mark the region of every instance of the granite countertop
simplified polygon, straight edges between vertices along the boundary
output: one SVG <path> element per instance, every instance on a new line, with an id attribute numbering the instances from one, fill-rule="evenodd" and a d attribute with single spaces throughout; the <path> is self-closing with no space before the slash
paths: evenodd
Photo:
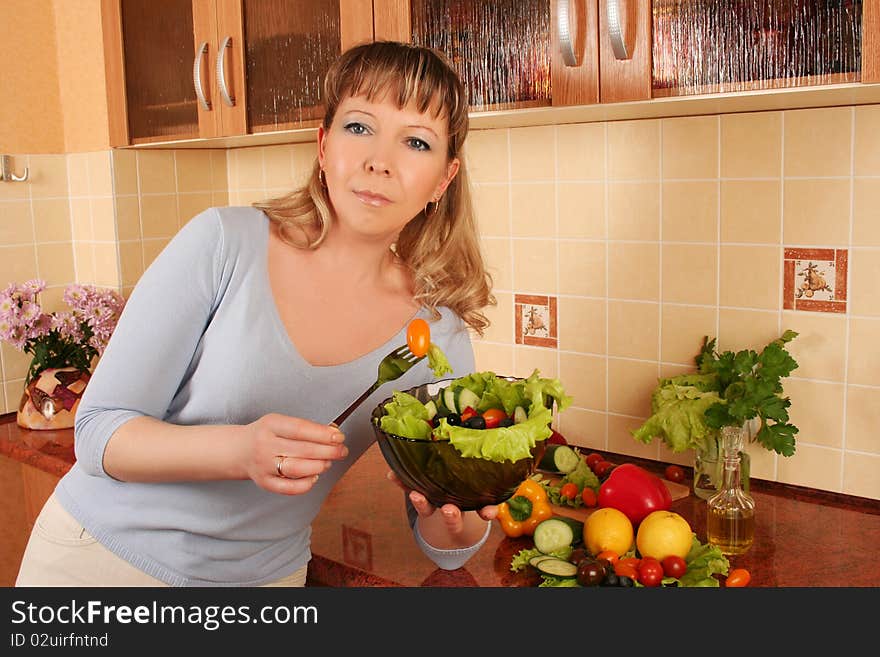
<path id="1" fill-rule="evenodd" d="M 403 492 L 384 477 L 388 469 L 376 444 L 359 459 L 329 495 L 313 524 L 312 543 L 313 558 L 309 571 L 309 586 L 534 586 L 540 581 L 536 573 L 513 573 L 508 569 L 512 556 L 524 547 L 531 547 L 531 538 L 506 538 L 497 522 L 492 523 L 489 539 L 464 567 L 450 572 L 439 569 L 417 548 L 406 520 Z M 751 586 L 880 587 L 880 569 L 858 566 L 873 561 L 880 539 L 880 501 L 752 479 L 751 493 L 756 503 L 756 531 L 754 547 L 744 555 L 730 558 L 731 567 L 746 567 L 752 574 Z M 0 416 L 0 454 L 61 477 L 74 462 L 72 431 L 29 431 L 18 428 L 12 416 Z M 672 509 L 688 519 L 700 540 L 705 541 L 705 502 L 693 495 L 673 502 Z M 605 456 L 614 463 L 633 462 L 659 473 L 666 464 L 612 454 Z"/>

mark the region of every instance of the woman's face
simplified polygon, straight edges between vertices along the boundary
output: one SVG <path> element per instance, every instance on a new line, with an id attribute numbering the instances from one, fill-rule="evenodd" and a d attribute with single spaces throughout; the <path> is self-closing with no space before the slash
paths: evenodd
<path id="1" fill-rule="evenodd" d="M 329 130 L 320 129 L 318 134 L 319 160 L 324 171 L 330 199 L 341 227 L 366 236 L 393 240 L 404 226 L 422 210 L 428 202 L 439 198 L 458 171 L 459 159 L 447 161 L 448 143 L 446 120 L 442 117 L 434 118 L 431 113 L 421 113 L 410 105 L 402 109 L 390 100 L 367 101 L 365 96 L 351 96 L 340 103 Z"/>

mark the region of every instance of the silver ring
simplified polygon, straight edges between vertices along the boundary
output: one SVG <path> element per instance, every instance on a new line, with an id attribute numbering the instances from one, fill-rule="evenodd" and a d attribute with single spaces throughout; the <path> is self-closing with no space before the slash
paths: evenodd
<path id="1" fill-rule="evenodd" d="M 287 478 L 283 473 L 281 468 L 283 463 L 287 456 L 280 455 L 276 457 L 276 463 L 275 463 L 277 475 L 282 478 Z"/>

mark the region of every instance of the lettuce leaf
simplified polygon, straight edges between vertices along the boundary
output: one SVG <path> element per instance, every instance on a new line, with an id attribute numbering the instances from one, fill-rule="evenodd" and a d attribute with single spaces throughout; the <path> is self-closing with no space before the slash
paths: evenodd
<path id="1" fill-rule="evenodd" d="M 395 391 L 391 402 L 385 405 L 386 415 L 381 418 L 380 426 L 383 431 L 400 436 L 418 439 L 430 439 L 431 427 L 428 423 L 428 412 L 424 404 L 415 397 L 405 392 Z"/>
<path id="2" fill-rule="evenodd" d="M 441 377 L 447 373 L 454 373 L 451 365 L 442 350 L 433 343 L 431 343 L 427 353 L 428 365 L 436 377 Z"/>
<path id="3" fill-rule="evenodd" d="M 657 437 L 662 438 L 674 454 L 690 449 L 703 447 L 706 437 L 716 431 L 705 422 L 705 411 L 713 405 L 725 402 L 716 391 L 711 389 L 713 385 L 712 376 L 690 374 L 661 380 L 652 394 L 652 415 L 637 429 L 631 432 L 636 439 L 647 444 Z"/>

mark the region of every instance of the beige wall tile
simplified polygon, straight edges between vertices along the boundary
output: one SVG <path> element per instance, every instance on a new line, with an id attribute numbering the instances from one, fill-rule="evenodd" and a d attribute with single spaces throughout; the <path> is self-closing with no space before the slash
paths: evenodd
<path id="1" fill-rule="evenodd" d="M 653 119 L 648 120 L 612 122 L 607 124 L 608 179 L 631 179 L 658 180 L 660 172 L 660 121 Z"/>
<path id="2" fill-rule="evenodd" d="M 6 412 L 16 412 L 23 392 L 24 384 L 23 376 L 22 378 L 7 381 L 3 387 L 6 399 Z"/>
<path id="3" fill-rule="evenodd" d="M 662 298 L 664 302 L 697 304 L 698 305 L 714 305 L 717 301 L 717 249 L 715 245 L 665 244 L 662 247 Z"/>
<path id="4" fill-rule="evenodd" d="M 847 245 L 849 238 L 850 196 L 850 180 L 822 179 L 813 179 L 793 180 L 787 179 L 784 184 L 783 238 L 785 244 L 808 245 Z"/>
<path id="5" fill-rule="evenodd" d="M 799 377 L 836 381 L 844 381 L 846 338 L 846 317 L 841 315 L 811 312 L 782 311 L 782 331 L 789 330 L 797 331 L 798 335 L 795 339 L 787 344 L 786 348 L 799 365 L 794 374 Z"/>
<path id="6" fill-rule="evenodd" d="M 486 329 L 483 339 L 487 341 L 514 344 L 514 307 L 513 294 L 508 292 L 499 292 L 495 291 L 497 306 L 484 308 L 484 313 L 490 321 L 490 326 Z"/>
<path id="7" fill-rule="evenodd" d="M 848 451 L 859 451 L 880 454 L 880 435 L 877 430 L 880 425 L 880 388 L 875 387 L 847 386 L 846 395 L 846 431 L 845 446 Z"/>
<path id="8" fill-rule="evenodd" d="M 780 176 L 782 156 L 782 112 L 760 112 L 756 113 L 728 114 L 720 116 L 721 144 L 721 176 L 737 178 L 776 177 Z"/>
<path id="9" fill-rule="evenodd" d="M 121 280 L 119 269 L 119 260 L 117 250 L 117 245 L 114 243 L 96 243 L 94 246 L 95 270 L 95 285 L 116 289 L 120 286 Z"/>
<path id="10" fill-rule="evenodd" d="M 212 165 L 210 151 L 195 149 L 182 149 L 175 151 L 177 186 L 178 193 L 197 192 L 209 192 L 213 189 L 212 172 Z"/>
<path id="11" fill-rule="evenodd" d="M 861 315 L 880 316 L 880 264 L 880 250 L 872 249 L 854 248 L 849 251 L 850 283 L 849 293 L 850 303 L 849 309 L 852 314 Z"/>
<path id="12" fill-rule="evenodd" d="M 75 270 L 70 242 L 58 242 L 54 243 L 41 244 L 37 246 L 37 258 L 40 277 L 46 281 L 48 285 L 65 285 L 75 280 Z"/>
<path id="13" fill-rule="evenodd" d="M 853 195 L 853 218 L 852 243 L 856 246 L 880 246 L 880 178 L 855 178 L 854 182 Z"/>
<path id="14" fill-rule="evenodd" d="M 639 428 L 642 423 L 641 419 L 609 415 L 608 420 L 608 430 L 607 449 L 612 452 L 631 456 L 639 458 L 656 459 L 658 451 L 657 441 L 647 444 L 637 440 L 633 437 L 631 432 Z"/>
<path id="15" fill-rule="evenodd" d="M 842 492 L 846 494 L 855 495 L 872 499 L 880 499 L 880 477 L 878 473 L 880 469 L 880 456 L 846 453 L 844 461 L 844 479 Z"/>
<path id="16" fill-rule="evenodd" d="M 508 130 L 477 130 L 469 132 L 464 150 L 471 179 L 475 182 L 505 182 L 509 180 L 510 152 L 508 145 Z"/>
<path id="17" fill-rule="evenodd" d="M 758 352 L 771 341 L 780 337 L 781 333 L 778 327 L 779 323 L 779 314 L 775 312 L 754 311 L 722 308 L 719 313 L 719 329 L 716 349 L 723 352 L 727 350 L 736 351 L 744 349 L 754 349 Z"/>
<path id="18" fill-rule="evenodd" d="M 559 415 L 559 430 L 570 444 L 597 450 L 604 450 L 606 443 L 606 414 L 602 412 L 597 412 L 570 407 Z"/>
<path id="19" fill-rule="evenodd" d="M 317 155 L 317 142 L 309 142 L 291 145 L 291 149 L 293 172 L 291 183 L 293 187 L 306 184 L 316 163 Z"/>
<path id="20" fill-rule="evenodd" d="M 2 184 L 0 187 L 0 201 L 19 200 L 25 200 L 29 198 L 29 186 L 20 184 Z M 25 155 L 18 156 L 14 154 L 5 153 L 12 156 L 14 172 L 18 175 L 22 175 L 24 168 L 29 167 L 29 157 Z"/>
<path id="21" fill-rule="evenodd" d="M 556 126 L 557 174 L 558 180 L 602 180 L 605 175 L 605 134 L 606 124 L 600 123 L 562 125 Z"/>
<path id="22" fill-rule="evenodd" d="M 734 246 L 722 245 L 721 250 L 720 277 L 720 305 L 753 308 L 776 309 L 780 304 L 781 274 L 781 255 L 779 247 L 751 246 Z"/>
<path id="23" fill-rule="evenodd" d="M 597 299 L 585 299 L 566 297 L 560 297 L 558 305 L 559 346 L 561 350 L 597 354 L 606 354 L 606 302 L 605 298 Z"/>
<path id="24" fill-rule="evenodd" d="M 69 305 L 64 301 L 64 291 L 69 284 L 76 281 L 70 280 L 61 285 L 47 287 L 40 295 L 40 301 L 45 312 L 66 311 L 70 309 Z"/>
<path id="25" fill-rule="evenodd" d="M 716 182 L 693 181 L 675 182 L 666 181 L 662 187 L 662 235 L 664 241 L 717 242 L 718 228 L 718 186 Z"/>
<path id="26" fill-rule="evenodd" d="M 142 246 L 139 241 L 133 241 L 129 242 L 120 242 L 119 247 L 120 277 L 123 287 L 132 287 L 137 283 L 144 271 Z"/>
<path id="27" fill-rule="evenodd" d="M 850 175 L 851 161 L 852 107 L 837 107 L 788 111 L 784 112 L 784 171 L 786 176 L 846 176 Z"/>
<path id="28" fill-rule="evenodd" d="M 233 163 L 233 167 L 238 188 L 244 191 L 257 190 L 261 190 L 265 188 L 263 149 L 262 147 L 252 147 L 248 148 L 237 149 Z"/>
<path id="29" fill-rule="evenodd" d="M 77 241 L 89 241 L 93 239 L 91 208 L 90 199 L 86 198 L 72 198 L 70 201 L 71 223 L 72 233 L 73 239 Z"/>
<path id="30" fill-rule="evenodd" d="M 555 184 L 551 183 L 519 183 L 511 185 L 511 228 L 513 236 L 520 237 L 554 237 L 556 233 L 556 217 Z"/>
<path id="31" fill-rule="evenodd" d="M 750 477 L 772 481 L 777 481 L 777 463 L 782 461 L 790 457 L 782 457 L 778 455 L 773 451 L 765 448 L 758 442 L 748 443 L 746 451 L 750 454 Z"/>
<path id="32" fill-rule="evenodd" d="M 292 149 L 291 145 L 274 145 L 263 148 L 265 179 L 266 187 L 271 188 L 281 188 L 287 190 L 293 189 L 293 172 Z"/>
<path id="33" fill-rule="evenodd" d="M 694 367 L 694 360 L 702 347 L 704 335 L 711 339 L 717 335 L 717 309 L 694 306 L 679 306 L 664 302 L 661 307 L 661 346 L 660 357 L 661 361 L 677 363 Z"/>
<path id="34" fill-rule="evenodd" d="M 266 200 L 270 195 L 266 193 L 266 190 L 256 188 L 255 189 L 243 190 L 237 194 L 235 204 L 242 206 L 249 206 L 256 202 L 261 202 Z"/>
<path id="35" fill-rule="evenodd" d="M 565 392 L 573 397 L 572 405 L 581 408 L 604 412 L 606 405 L 606 360 L 604 356 L 592 356 L 572 354 L 565 354 L 560 360 L 560 379 L 565 387 Z"/>
<path id="36" fill-rule="evenodd" d="M 90 199 L 90 205 L 92 220 L 93 239 L 99 241 L 115 241 L 117 237 L 114 199 L 109 196 L 105 197 L 95 197 Z"/>
<path id="37" fill-rule="evenodd" d="M 659 357 L 659 345 L 660 305 L 655 303 L 646 303 L 619 301 L 608 301 L 608 355 L 656 361 Z"/>
<path id="38" fill-rule="evenodd" d="M 608 358 L 608 410 L 615 413 L 645 418 L 651 414 L 651 395 L 657 384 L 658 376 L 658 363 L 642 361 Z"/>
<path id="39" fill-rule="evenodd" d="M 800 379 L 791 377 L 783 382 L 784 394 L 790 398 L 792 404 L 789 408 L 790 422 L 798 427 L 799 431 L 796 435 L 797 444 L 808 443 L 812 445 L 840 448 L 843 443 L 843 425 L 844 385 L 837 383 L 827 383 Z"/>
<path id="40" fill-rule="evenodd" d="M 71 153 L 67 155 L 67 171 L 69 195 L 72 197 L 86 197 L 90 196 L 89 170 L 88 161 L 89 153 Z"/>
<path id="41" fill-rule="evenodd" d="M 718 150 L 719 116 L 703 116 L 662 119 L 662 174 L 664 179 L 693 178 L 714 178 L 718 176 Z"/>
<path id="42" fill-rule="evenodd" d="M 164 248 L 171 239 L 155 238 L 150 239 L 145 239 L 142 244 L 144 259 L 144 266 L 146 270 Z"/>
<path id="43" fill-rule="evenodd" d="M 76 282 L 83 284 L 94 284 L 95 278 L 95 262 L 93 250 L 93 244 L 90 242 L 74 242 L 73 248 L 76 276 Z"/>
<path id="44" fill-rule="evenodd" d="M 604 239 L 606 235 L 605 202 L 605 184 L 593 182 L 578 182 L 572 183 L 562 182 L 557 185 L 558 205 L 558 235 L 562 238 Z"/>
<path id="45" fill-rule="evenodd" d="M 114 182 L 111 165 L 111 155 L 109 151 L 96 151 L 87 154 L 89 185 L 89 192 L 91 196 L 111 196 L 113 193 L 113 186 Z"/>
<path id="46" fill-rule="evenodd" d="M 158 150 L 144 150 L 137 152 L 139 184 L 139 193 L 144 194 L 171 194 L 176 192 L 176 184 L 174 151 Z"/>
<path id="47" fill-rule="evenodd" d="M 474 186 L 473 197 L 475 213 L 479 230 L 482 235 L 497 236 L 507 236 L 511 235 L 510 216 L 510 188 L 506 185 L 496 185 L 483 184 Z"/>
<path id="48" fill-rule="evenodd" d="M 473 343 L 475 356 L 475 365 L 476 371 L 492 371 L 498 373 L 512 372 L 514 369 L 514 349 L 513 345 L 502 345 L 476 341 Z"/>
<path id="49" fill-rule="evenodd" d="M 608 234 L 610 239 L 631 240 L 659 240 L 660 218 L 660 185 L 655 182 L 610 182 L 608 186 Z"/>
<path id="50" fill-rule="evenodd" d="M 514 128 L 510 130 L 510 161 L 511 181 L 530 181 L 555 180 L 555 128 L 551 126 L 537 126 L 533 127 Z"/>
<path id="51" fill-rule="evenodd" d="M 37 266 L 34 247 L 29 245 L 0 246 L 0 280 L 4 284 L 15 281 L 19 283 L 37 277 Z"/>
<path id="52" fill-rule="evenodd" d="M 781 214 L 781 183 L 775 180 L 726 180 L 721 182 L 721 241 L 726 242 L 767 243 L 779 244 L 781 238 L 782 229 Z"/>
<path id="53" fill-rule="evenodd" d="M 143 196 L 141 200 L 142 224 L 143 238 L 169 238 L 175 235 L 179 227 L 178 220 L 177 199 L 175 195 L 155 195 Z"/>
<path id="54" fill-rule="evenodd" d="M 0 351 L 2 351 L 2 357 L 5 375 L 7 380 L 22 379 L 26 376 L 32 357 L 31 355 L 18 350 L 11 345 L 5 342 L 0 342 Z M 17 404 L 21 396 L 22 388 L 19 388 L 13 401 Z"/>
<path id="55" fill-rule="evenodd" d="M 228 193 L 224 192 L 212 192 L 212 206 L 219 207 L 229 205 L 229 197 Z"/>
<path id="56" fill-rule="evenodd" d="M 68 170 L 65 155 L 30 155 L 28 164 L 29 172 L 28 186 L 30 190 L 31 197 L 35 199 L 46 198 L 67 197 L 69 193 L 68 180 Z"/>
<path id="57" fill-rule="evenodd" d="M 565 294 L 583 296 L 604 296 L 606 288 L 606 256 L 604 243 L 598 242 L 588 242 L 560 241 L 558 246 L 559 286 L 559 294 Z"/>
<path id="58" fill-rule="evenodd" d="M 610 243 L 608 249 L 608 280 L 609 298 L 655 301 L 659 299 L 659 279 L 660 275 L 659 260 L 659 244 L 649 244 Z"/>
<path id="59" fill-rule="evenodd" d="M 554 240 L 522 239 L 513 240 L 514 274 L 513 278 L 515 290 L 520 293 L 534 293 L 555 295 L 557 291 L 557 285 L 556 244 Z"/>
<path id="60" fill-rule="evenodd" d="M 135 151 L 123 149 L 112 149 L 111 152 L 114 183 L 114 188 L 116 196 L 123 195 L 134 195 L 138 193 L 137 154 Z"/>
<path id="61" fill-rule="evenodd" d="M 29 201 L 23 200 L 21 201 L 7 201 L 0 203 L 0 245 L 27 244 L 33 242 L 34 236 L 34 220 Z M 45 201 L 34 201 L 34 213 L 38 202 L 43 207 L 48 203 L 55 204 L 66 203 L 62 198 Z"/>
<path id="62" fill-rule="evenodd" d="M 32 201 L 34 225 L 34 230 L 37 242 L 58 241 L 70 241 L 72 237 L 70 207 L 67 199 L 49 199 L 47 200 L 36 200 Z M 0 225 L 0 243 L 9 243 L 2 238 L 2 223 L 6 222 L 5 218 Z M 6 206 L 0 205 L 0 211 L 5 217 Z"/>
<path id="63" fill-rule="evenodd" d="M 558 355 L 555 349 L 517 345 L 515 349 L 515 369 L 511 376 L 526 377 L 531 375 L 536 368 L 542 377 L 558 378 Z"/>
<path id="64" fill-rule="evenodd" d="M 513 286 L 511 265 L 512 261 L 511 254 L 511 241 L 506 238 L 482 238 L 481 242 L 483 255 L 487 268 L 493 279 L 493 290 L 512 290 Z"/>
<path id="65" fill-rule="evenodd" d="M 854 141 L 855 145 L 854 162 L 854 175 L 880 175 L 880 105 L 855 106 L 854 120 L 855 124 Z"/>
<path id="66" fill-rule="evenodd" d="M 205 210 L 214 206 L 212 193 L 189 193 L 187 194 L 178 194 L 177 199 L 181 227 L 191 219 Z"/>
<path id="67" fill-rule="evenodd" d="M 777 459 L 777 480 L 784 483 L 810 487 L 831 491 L 841 491 L 840 479 L 842 452 L 838 450 L 803 444 L 799 444 L 796 453 L 792 457 Z"/>
<path id="68" fill-rule="evenodd" d="M 139 240 L 141 236 L 140 211 L 140 203 L 138 197 L 121 197 L 117 196 L 115 200 L 117 224 L 117 234 L 119 240 Z"/>

